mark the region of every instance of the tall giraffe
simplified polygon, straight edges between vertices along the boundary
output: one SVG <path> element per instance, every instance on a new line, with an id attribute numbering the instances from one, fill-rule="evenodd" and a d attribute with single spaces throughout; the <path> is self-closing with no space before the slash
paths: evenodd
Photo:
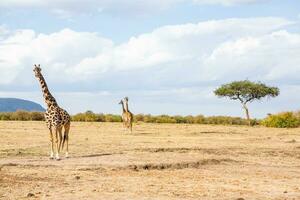
<path id="1" fill-rule="evenodd" d="M 120 101 L 119 104 L 123 105 L 122 106 L 123 111 L 122 114 L 122 119 L 124 128 L 126 128 L 126 129 L 131 131 L 132 132 L 133 115 L 129 110 L 128 105 L 128 97 L 126 97 Z"/>
<path id="2" fill-rule="evenodd" d="M 59 107 L 55 99 L 51 94 L 48 88 L 45 80 L 41 72 L 40 64 L 38 65 L 34 65 L 34 69 L 33 70 L 35 74 L 35 76 L 38 80 L 40 84 L 43 94 L 44 99 L 47 106 L 47 109 L 45 113 L 45 117 L 46 123 L 50 133 L 51 150 L 50 155 L 50 159 L 54 159 L 54 144 L 53 139 L 55 139 L 56 149 L 56 153 L 55 158 L 60 161 L 59 152 L 60 154 L 60 149 L 64 147 L 64 143 L 66 142 L 66 153 L 65 155 L 67 159 L 68 155 L 68 145 L 70 125 L 70 115 L 63 109 Z M 64 134 L 62 138 L 62 130 L 64 127 Z"/>

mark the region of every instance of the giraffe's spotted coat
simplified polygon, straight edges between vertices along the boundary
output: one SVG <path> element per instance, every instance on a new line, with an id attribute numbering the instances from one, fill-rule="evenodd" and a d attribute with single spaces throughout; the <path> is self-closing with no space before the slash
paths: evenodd
<path id="1" fill-rule="evenodd" d="M 126 129 L 131 131 L 132 132 L 133 116 L 133 114 L 129 111 L 128 104 L 128 97 L 126 97 L 120 101 L 120 103 L 122 106 L 123 111 L 122 115 L 122 119 L 124 128 L 126 128 Z"/>
<path id="2" fill-rule="evenodd" d="M 70 115 L 63 109 L 59 107 L 55 99 L 50 92 L 48 88 L 45 80 L 41 72 L 41 70 L 40 65 L 35 65 L 34 70 L 35 76 L 38 80 L 42 89 L 44 99 L 47 106 L 47 109 L 45 113 L 45 120 L 50 133 L 51 150 L 50 154 L 50 158 L 53 158 L 54 152 L 54 141 L 56 144 L 56 159 L 59 159 L 59 153 L 61 148 L 63 148 L 65 141 L 66 143 L 66 158 L 68 155 L 68 141 L 69 137 L 68 137 L 70 126 Z M 64 127 L 64 135 L 62 135 L 62 130 Z M 55 139 L 55 141 L 52 140 Z"/>

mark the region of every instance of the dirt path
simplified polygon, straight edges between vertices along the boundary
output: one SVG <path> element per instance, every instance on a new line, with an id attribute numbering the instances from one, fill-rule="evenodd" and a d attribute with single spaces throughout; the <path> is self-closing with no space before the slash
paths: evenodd
<path id="1" fill-rule="evenodd" d="M 125 199 L 224 199 L 300 199 L 300 129 L 271 129 L 255 127 L 192 125 L 160 124 L 137 124 L 133 134 L 124 133 L 120 123 L 73 123 L 71 129 L 70 147 L 71 157 L 57 161 L 48 159 L 49 143 L 48 133 L 43 122 L 0 122 L 0 199 Z"/>

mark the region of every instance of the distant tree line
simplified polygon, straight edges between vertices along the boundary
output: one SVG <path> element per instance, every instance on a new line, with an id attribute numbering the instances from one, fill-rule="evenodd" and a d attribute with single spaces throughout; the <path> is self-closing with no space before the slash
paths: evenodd
<path id="1" fill-rule="evenodd" d="M 15 112 L 0 112 L 0 120 L 15 121 L 43 121 L 44 119 L 44 113 L 42 112 L 32 112 L 21 110 L 19 110 Z"/>
<path id="2" fill-rule="evenodd" d="M 175 116 L 163 115 L 159 115 L 155 116 L 148 114 L 138 114 L 134 116 L 134 122 L 157 123 L 175 123 L 198 124 L 217 124 L 240 125 L 246 125 L 248 124 L 247 120 L 239 117 L 219 116 L 212 116 L 206 117 L 202 115 L 192 116 L 193 115 L 185 116 L 181 116 L 177 115 Z M 91 111 L 88 111 L 83 113 L 79 113 L 72 116 L 72 121 L 87 122 L 121 122 L 122 120 L 121 115 L 109 114 L 95 113 Z M 26 121 L 44 121 L 44 112 L 31 112 L 20 110 L 15 112 L 0 112 L 0 120 L 5 120 Z M 258 124 L 259 120 L 252 120 L 253 125 Z"/>
<path id="3" fill-rule="evenodd" d="M 207 116 L 202 115 L 192 116 L 193 115 L 186 116 L 182 116 L 178 115 L 174 116 L 164 115 L 159 115 L 155 116 L 148 114 L 138 114 L 134 116 L 134 122 L 137 123 L 141 122 L 148 123 L 163 123 L 200 124 L 211 124 L 234 125 L 249 125 L 249 120 L 238 117 L 222 116 Z M 284 112 L 276 114 L 270 114 L 265 118 L 261 120 L 255 119 L 251 119 L 251 125 L 262 125 L 267 127 L 286 128 L 295 128 L 300 126 L 300 111 L 298 112 Z M 122 120 L 121 115 L 96 113 L 89 111 L 83 113 L 79 113 L 72 116 L 72 121 L 87 122 L 121 122 Z M 0 120 L 17 121 L 44 121 L 44 112 L 31 112 L 19 110 L 15 112 L 0 112 Z"/>

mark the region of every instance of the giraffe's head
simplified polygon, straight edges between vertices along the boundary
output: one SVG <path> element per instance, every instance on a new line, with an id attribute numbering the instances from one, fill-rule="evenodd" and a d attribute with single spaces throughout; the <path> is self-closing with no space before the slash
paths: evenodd
<path id="1" fill-rule="evenodd" d="M 41 75 L 41 71 L 40 64 L 36 65 L 35 63 L 33 71 L 35 73 L 35 77 L 39 77 Z"/>
<path id="2" fill-rule="evenodd" d="M 129 97 L 125 97 L 124 100 L 126 102 L 128 102 L 129 99 L 127 98 Z"/>

